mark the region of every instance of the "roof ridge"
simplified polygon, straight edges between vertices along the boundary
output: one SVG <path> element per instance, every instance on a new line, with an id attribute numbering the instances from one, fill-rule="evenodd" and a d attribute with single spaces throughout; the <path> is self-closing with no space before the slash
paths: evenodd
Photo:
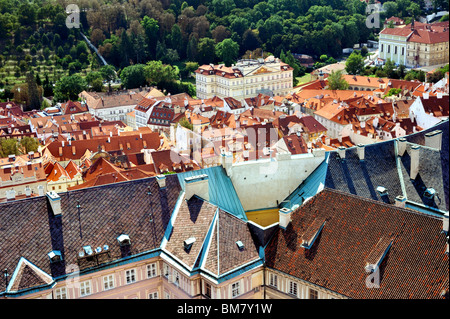
<path id="1" fill-rule="evenodd" d="M 367 198 L 335 189 L 324 186 L 323 190 L 312 197 L 310 199 L 314 198 L 322 192 L 325 191 L 329 191 L 343 195 L 352 197 L 363 201 L 367 201 L 372 203 L 393 209 L 398 210 L 409 213 L 420 215 L 425 217 L 429 217 L 438 220 L 442 219 L 438 217 L 437 216 L 425 213 L 408 208 L 404 207 L 400 207 L 380 201 L 369 198 Z M 299 209 L 302 207 L 300 205 Z"/>

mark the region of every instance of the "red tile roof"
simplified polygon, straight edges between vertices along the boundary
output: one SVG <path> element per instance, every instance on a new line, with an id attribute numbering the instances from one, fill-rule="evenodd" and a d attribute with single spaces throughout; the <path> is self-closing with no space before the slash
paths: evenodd
<path id="1" fill-rule="evenodd" d="M 265 250 L 266 266 L 351 298 L 363 299 L 441 299 L 441 292 L 449 289 L 449 260 L 446 252 L 446 236 L 442 231 L 442 219 L 407 209 L 325 188 L 292 213 L 292 221 L 285 230 L 278 229 Z M 392 245 L 380 265 L 380 287 L 371 289 L 366 286 L 366 279 L 370 275 L 365 271 L 366 264 L 373 256 L 377 257 L 392 238 Z M 317 218 L 327 221 L 310 250 L 302 247 L 302 236 Z"/>

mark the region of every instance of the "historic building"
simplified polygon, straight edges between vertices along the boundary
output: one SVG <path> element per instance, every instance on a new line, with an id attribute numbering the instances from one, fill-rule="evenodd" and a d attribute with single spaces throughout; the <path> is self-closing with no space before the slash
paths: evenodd
<path id="1" fill-rule="evenodd" d="M 260 93 L 268 94 L 272 96 L 277 95 L 287 95 L 293 89 L 293 68 L 274 56 L 270 56 L 265 59 L 249 60 L 241 60 L 229 67 L 222 65 L 202 65 L 195 71 L 196 75 L 196 79 L 197 97 L 201 99 L 208 99 L 217 96 L 223 98 L 231 97 L 239 100 L 256 96 Z"/>

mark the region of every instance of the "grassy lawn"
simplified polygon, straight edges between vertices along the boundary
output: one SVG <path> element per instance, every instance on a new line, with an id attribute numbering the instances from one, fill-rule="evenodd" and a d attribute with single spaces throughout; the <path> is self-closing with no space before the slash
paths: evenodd
<path id="1" fill-rule="evenodd" d="M 312 74 L 309 73 L 305 74 L 305 75 L 301 77 L 297 77 L 298 83 L 298 85 L 312 81 L 311 80 L 311 75 Z"/>

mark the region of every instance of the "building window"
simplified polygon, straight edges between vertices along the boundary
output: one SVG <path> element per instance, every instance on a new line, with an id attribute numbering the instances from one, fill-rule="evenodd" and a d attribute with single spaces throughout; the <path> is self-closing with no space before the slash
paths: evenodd
<path id="1" fill-rule="evenodd" d="M 92 293 L 91 290 L 91 285 L 90 281 L 80 282 L 80 293 L 81 297 L 89 295 Z"/>
<path id="2" fill-rule="evenodd" d="M 169 266 L 166 264 L 164 264 L 163 269 L 163 273 L 164 277 L 168 278 L 169 276 Z"/>
<path id="3" fill-rule="evenodd" d="M 158 299 L 158 292 L 154 292 L 152 293 L 149 294 L 149 299 Z"/>
<path id="4" fill-rule="evenodd" d="M 277 287 L 277 275 L 275 274 L 270 273 L 269 276 L 269 285 L 275 287 Z"/>
<path id="5" fill-rule="evenodd" d="M 104 276 L 103 278 L 104 290 L 108 290 L 114 288 L 114 275 L 111 274 L 111 275 Z"/>
<path id="6" fill-rule="evenodd" d="M 126 270 L 126 283 L 128 284 L 136 282 L 136 278 L 135 269 L 129 269 L 131 270 Z"/>
<path id="7" fill-rule="evenodd" d="M 165 297 L 165 299 L 170 299 L 170 295 L 169 292 L 165 291 L 164 293 Z"/>
<path id="8" fill-rule="evenodd" d="M 59 288 L 55 290 L 55 299 L 67 299 L 67 297 L 66 288 L 64 287 L 60 288 Z"/>
<path id="9" fill-rule="evenodd" d="M 156 276 L 157 274 L 156 267 L 156 263 L 151 264 L 147 265 L 147 278 L 151 278 Z"/>
<path id="10" fill-rule="evenodd" d="M 309 299 L 318 299 L 318 291 L 317 291 L 313 289 L 309 289 Z"/>
<path id="11" fill-rule="evenodd" d="M 298 286 L 297 288 L 297 283 L 292 281 L 290 281 L 289 290 L 289 294 L 297 296 Z"/>
<path id="12" fill-rule="evenodd" d="M 175 270 L 173 270 L 173 283 L 177 286 L 179 286 L 180 282 L 180 278 L 179 273 Z"/>
<path id="13" fill-rule="evenodd" d="M 238 282 L 234 283 L 233 283 L 231 287 L 232 293 L 232 298 L 236 297 L 240 295 L 240 283 Z"/>
<path id="14" fill-rule="evenodd" d="M 211 293 L 211 286 L 210 284 L 205 282 L 205 296 L 209 298 L 211 298 L 212 294 Z"/>

